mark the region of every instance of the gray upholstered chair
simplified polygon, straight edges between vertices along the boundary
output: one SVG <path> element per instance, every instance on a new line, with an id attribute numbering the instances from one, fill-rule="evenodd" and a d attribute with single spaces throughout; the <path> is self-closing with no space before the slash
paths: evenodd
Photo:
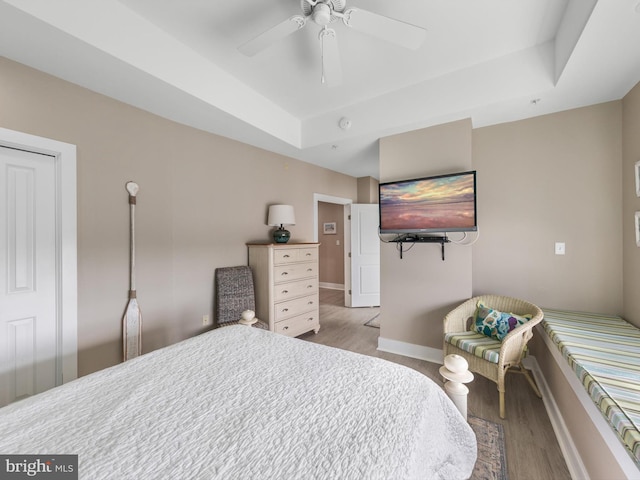
<path id="1" fill-rule="evenodd" d="M 500 400 L 500 417 L 505 419 L 505 374 L 509 371 L 524 374 L 527 380 L 537 396 L 542 397 L 538 388 L 530 374 L 523 366 L 522 359 L 526 350 L 527 343 L 533 336 L 532 328 L 543 319 L 543 312 L 539 307 L 529 302 L 509 297 L 494 295 L 484 295 L 469 299 L 446 315 L 444 321 L 444 355 L 455 354 L 462 356 L 468 361 L 470 371 L 477 373 L 496 383 L 498 388 Z M 469 326 L 474 317 L 479 300 L 488 307 L 502 312 L 515 314 L 520 316 L 531 315 L 530 320 L 512 330 L 500 341 L 469 330 Z"/>
<path id="2" fill-rule="evenodd" d="M 239 324 L 242 312 L 246 310 L 251 310 L 255 311 L 255 296 L 252 272 L 250 266 L 234 266 L 230 267 L 223 267 L 215 269 L 215 310 L 216 316 L 215 327 Z M 259 319 L 257 323 L 253 324 L 254 327 L 269 330 L 268 324 Z"/>

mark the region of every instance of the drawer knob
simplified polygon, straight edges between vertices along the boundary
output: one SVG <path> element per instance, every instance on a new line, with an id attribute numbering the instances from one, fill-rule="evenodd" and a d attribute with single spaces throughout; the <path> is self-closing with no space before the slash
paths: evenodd
<path id="1" fill-rule="evenodd" d="M 307 288 L 313 288 L 313 285 L 308 285 Z"/>
<path id="2" fill-rule="evenodd" d="M 289 309 L 288 308 L 284 308 L 283 310 L 282 308 L 282 312 L 288 312 Z"/>
<path id="3" fill-rule="evenodd" d="M 286 272 L 282 272 L 281 275 L 283 276 L 288 275 L 288 272 L 284 271 Z"/>
<path id="4" fill-rule="evenodd" d="M 309 306 L 310 305 L 314 303 L 313 301 L 308 301 Z"/>
<path id="5" fill-rule="evenodd" d="M 314 270 L 312 268 L 308 268 L 308 269 L 306 270 L 310 272 Z"/>
<path id="6" fill-rule="evenodd" d="M 289 254 L 285 254 L 284 256 L 283 254 L 283 258 L 288 258 L 291 256 Z"/>
<path id="7" fill-rule="evenodd" d="M 284 290 L 283 289 L 282 294 L 286 294 L 289 293 L 288 290 Z"/>
<path id="8" fill-rule="evenodd" d="M 310 256 L 313 254 L 310 253 L 306 253 L 306 256 Z"/>
<path id="9" fill-rule="evenodd" d="M 285 330 L 289 329 L 289 326 L 285 326 L 284 325 L 283 330 Z"/>
<path id="10" fill-rule="evenodd" d="M 310 317 L 309 316 L 308 321 L 313 321 L 314 319 L 314 317 Z"/>

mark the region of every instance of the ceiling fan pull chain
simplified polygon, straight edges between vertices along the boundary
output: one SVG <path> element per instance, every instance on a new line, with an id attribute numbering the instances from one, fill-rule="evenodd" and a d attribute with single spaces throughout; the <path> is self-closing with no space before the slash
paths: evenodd
<path id="1" fill-rule="evenodd" d="M 327 33 L 324 32 L 327 30 L 327 26 L 325 25 L 321 31 L 319 35 L 319 37 L 321 41 L 321 59 L 325 58 L 324 57 L 324 42 L 322 42 L 322 35 Z M 321 61 L 321 84 L 325 84 L 325 82 L 324 61 Z"/>
<path id="2" fill-rule="evenodd" d="M 321 83 L 333 86 L 340 84 L 342 75 L 340 63 L 339 53 L 337 47 L 335 30 L 329 28 L 325 25 L 319 33 L 318 37 L 321 43 L 322 71 Z"/>

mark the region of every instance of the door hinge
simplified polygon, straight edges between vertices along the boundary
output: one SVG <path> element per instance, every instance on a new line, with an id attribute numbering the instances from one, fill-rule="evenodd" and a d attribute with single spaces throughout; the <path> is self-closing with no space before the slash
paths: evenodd
<path id="1" fill-rule="evenodd" d="M 348 216 L 348 220 L 351 220 L 351 216 L 350 213 Z"/>
<path id="2" fill-rule="evenodd" d="M 352 291 L 350 288 L 348 291 L 349 295 L 353 294 L 352 293 Z"/>
<path id="3" fill-rule="evenodd" d="M 348 253 L 348 258 L 351 258 L 351 252 Z"/>

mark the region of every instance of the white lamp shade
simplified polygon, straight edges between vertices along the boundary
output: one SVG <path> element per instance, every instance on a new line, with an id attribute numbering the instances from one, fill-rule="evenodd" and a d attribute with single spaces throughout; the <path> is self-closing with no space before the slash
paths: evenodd
<path id="1" fill-rule="evenodd" d="M 293 206 L 289 205 L 270 205 L 268 215 L 268 220 L 267 224 L 270 226 L 291 225 L 295 225 L 295 218 Z"/>

